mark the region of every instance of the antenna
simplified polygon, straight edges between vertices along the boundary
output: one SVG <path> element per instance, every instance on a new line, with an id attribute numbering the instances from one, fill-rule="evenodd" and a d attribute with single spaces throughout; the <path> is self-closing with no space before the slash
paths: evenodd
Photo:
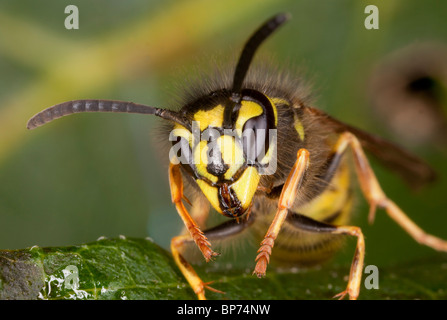
<path id="1" fill-rule="evenodd" d="M 189 129 L 189 124 L 176 112 L 169 110 L 128 102 L 112 100 L 74 100 L 55 105 L 44 110 L 36 114 L 28 121 L 27 126 L 28 129 L 33 129 L 43 125 L 51 121 L 64 116 L 76 113 L 91 112 L 130 113 L 155 115 L 164 119 L 175 122 Z"/>
<path id="2" fill-rule="evenodd" d="M 249 39 L 246 43 L 244 47 L 236 67 L 233 80 L 233 84 L 232 93 L 239 94 L 241 90 L 243 82 L 254 55 L 261 44 L 265 40 L 277 29 L 290 18 L 290 15 L 282 13 L 276 15 L 265 22 Z"/>
<path id="3" fill-rule="evenodd" d="M 243 49 L 235 70 L 233 80 L 233 85 L 230 98 L 225 107 L 223 124 L 224 128 L 232 128 L 232 121 L 236 113 L 239 111 L 241 99 L 241 93 L 242 85 L 252 60 L 259 46 L 277 29 L 290 18 L 289 14 L 281 13 L 274 16 L 261 25 L 247 41 Z"/>

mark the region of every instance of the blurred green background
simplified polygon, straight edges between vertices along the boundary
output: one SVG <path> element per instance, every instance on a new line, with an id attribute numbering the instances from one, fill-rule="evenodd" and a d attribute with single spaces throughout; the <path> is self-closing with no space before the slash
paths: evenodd
<path id="1" fill-rule="evenodd" d="M 366 130 L 400 142 L 429 162 L 439 173 L 438 182 L 415 193 L 395 176 L 372 161 L 385 191 L 423 228 L 434 235 L 447 238 L 447 145 L 430 141 L 414 144 L 396 135 L 372 109 L 369 84 L 375 66 L 395 51 L 413 44 L 428 41 L 445 44 L 447 37 L 447 2 L 438 0 L 422 1 L 417 0 L 361 1 L 357 0 L 223 1 L 135 1 L 0 0 L 0 249 L 12 249 L 33 246 L 60 246 L 90 242 L 101 236 L 114 237 L 121 235 L 152 238 L 164 247 L 168 247 L 170 238 L 181 230 L 181 222 L 171 203 L 167 175 L 167 158 L 162 158 L 157 144 L 159 119 L 135 115 L 83 114 L 65 118 L 33 131 L 26 131 L 26 122 L 35 113 L 54 104 L 75 99 L 117 99 L 170 108 L 177 107 L 172 101 L 183 75 L 217 54 L 236 56 L 247 38 L 259 24 L 277 12 L 286 11 L 292 13 L 292 20 L 262 46 L 261 52 L 273 55 L 279 63 L 301 65 L 314 83 L 317 93 L 317 106 L 337 118 Z M 374 225 L 367 225 L 367 206 L 360 196 L 354 223 L 363 228 L 366 238 L 366 263 L 380 266 L 437 254 L 430 249 L 420 246 L 382 212 L 378 211 Z M 376 4 L 380 12 L 380 30 L 367 30 L 364 26 L 365 6 Z M 78 5 L 80 15 L 80 30 L 66 30 L 64 8 L 70 4 Z M 354 251 L 349 247 L 341 253 L 341 260 L 349 262 Z"/>

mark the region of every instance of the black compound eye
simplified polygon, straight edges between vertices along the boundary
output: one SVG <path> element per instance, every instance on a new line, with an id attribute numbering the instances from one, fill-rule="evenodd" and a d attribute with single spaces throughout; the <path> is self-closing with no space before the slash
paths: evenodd
<path id="1" fill-rule="evenodd" d="M 268 147 L 268 139 L 267 132 L 268 128 L 267 121 L 265 114 L 247 120 L 243 127 L 242 137 L 243 141 L 243 150 L 248 164 L 252 165 L 261 160 L 263 156 L 267 153 Z"/>

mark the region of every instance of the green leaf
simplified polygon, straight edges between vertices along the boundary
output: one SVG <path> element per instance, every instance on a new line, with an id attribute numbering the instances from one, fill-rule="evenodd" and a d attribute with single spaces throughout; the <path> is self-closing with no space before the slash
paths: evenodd
<path id="1" fill-rule="evenodd" d="M 182 276 L 169 253 L 150 240 L 121 237 L 116 239 L 101 239 L 95 242 L 77 246 L 46 248 L 35 247 L 19 250 L 0 250 L 0 299 L 195 299 L 195 295 Z M 329 299 L 345 289 L 349 266 L 330 263 L 318 269 L 278 271 L 270 268 L 266 278 L 260 279 L 252 275 L 249 269 L 243 270 L 216 262 L 195 268 L 206 282 L 214 280 L 213 287 L 226 292 L 224 295 L 207 290 L 207 298 L 212 299 Z M 447 299 L 447 256 L 438 253 L 432 258 L 385 268 L 379 268 L 379 289 L 366 290 L 362 283 L 360 299 Z M 363 280 L 369 275 L 365 273 Z"/>
<path id="2" fill-rule="evenodd" d="M 192 299 L 194 295 L 178 270 L 169 254 L 150 240 L 117 238 L 119 239 L 103 239 L 85 245 L 56 248 L 47 248 L 33 247 L 22 250 L 6 250 L 0 251 L 0 299 Z M 78 280 L 78 288 L 74 285 Z"/>
<path id="3" fill-rule="evenodd" d="M 316 269 L 288 271 L 282 272 L 269 270 L 265 278 L 259 279 L 247 272 L 237 273 L 237 270 L 211 273 L 207 272 L 207 279 L 222 279 L 215 283 L 214 287 L 226 292 L 225 299 L 260 299 L 327 300 L 346 289 L 350 265 L 328 264 Z M 438 299 L 443 300 L 447 299 L 447 257 L 438 255 L 431 258 L 389 267 L 379 268 L 379 289 L 365 289 L 364 282 L 369 274 L 365 273 L 363 276 L 359 299 L 366 300 L 401 300 L 416 299 L 431 300 Z M 206 296 L 211 299 L 223 299 L 217 294 L 209 291 Z"/>

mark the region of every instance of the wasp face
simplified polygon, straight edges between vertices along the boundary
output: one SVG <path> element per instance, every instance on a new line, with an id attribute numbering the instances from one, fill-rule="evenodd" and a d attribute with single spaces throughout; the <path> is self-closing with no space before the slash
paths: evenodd
<path id="1" fill-rule="evenodd" d="M 177 124 L 171 134 L 171 138 L 174 142 L 171 155 L 171 162 L 174 154 L 189 174 L 193 176 L 199 187 L 211 204 L 219 213 L 232 218 L 240 217 L 250 208 L 262 174 L 262 168 L 268 165 L 276 149 L 276 145 L 269 140 L 269 130 L 276 129 L 276 108 L 269 98 L 260 92 L 246 89 L 242 91 L 242 99 L 229 110 L 225 100 L 197 108 L 192 114 L 191 131 Z"/>

